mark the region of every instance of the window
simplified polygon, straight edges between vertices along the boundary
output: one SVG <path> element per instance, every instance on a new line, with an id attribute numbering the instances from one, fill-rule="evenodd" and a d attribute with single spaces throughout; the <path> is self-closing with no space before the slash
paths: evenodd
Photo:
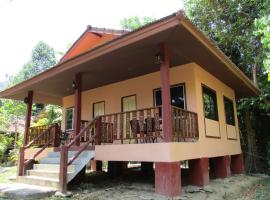
<path id="1" fill-rule="evenodd" d="M 122 112 L 124 112 L 129 111 L 136 110 L 136 95 L 131 95 L 133 96 L 122 97 Z"/>
<path id="2" fill-rule="evenodd" d="M 171 86 L 170 90 L 171 96 L 171 105 L 175 106 L 179 108 L 185 109 L 185 90 L 184 85 L 180 84 L 179 85 Z M 154 91 L 154 96 L 155 106 L 161 106 L 162 104 L 161 89 L 157 89 L 155 90 Z"/>
<path id="3" fill-rule="evenodd" d="M 73 123 L 74 109 L 72 106 L 71 108 L 67 108 L 66 111 L 66 130 L 72 130 L 73 128 Z"/>
<path id="4" fill-rule="evenodd" d="M 226 122 L 227 124 L 232 125 L 234 126 L 235 124 L 234 110 L 233 101 L 225 97 L 224 98 L 224 106 L 225 110 Z"/>
<path id="5" fill-rule="evenodd" d="M 217 100 L 216 95 L 215 91 L 214 91 L 209 88 L 203 86 L 202 88 L 203 90 L 203 97 L 204 109 L 204 113 L 206 118 L 218 121 L 218 117 Z"/>
<path id="6" fill-rule="evenodd" d="M 101 102 L 99 102 L 93 103 L 93 117 L 95 117 L 100 116 L 105 114 L 105 102 L 103 101 Z"/>

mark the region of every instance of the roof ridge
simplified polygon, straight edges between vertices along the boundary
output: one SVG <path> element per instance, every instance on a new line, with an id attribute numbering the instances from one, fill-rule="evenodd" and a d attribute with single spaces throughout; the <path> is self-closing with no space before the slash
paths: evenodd
<path id="1" fill-rule="evenodd" d="M 117 34 L 124 34 L 129 32 L 131 31 L 125 30 L 113 29 L 109 28 L 99 27 L 94 27 L 90 25 L 87 26 L 87 31 L 100 33 L 104 33 Z"/>

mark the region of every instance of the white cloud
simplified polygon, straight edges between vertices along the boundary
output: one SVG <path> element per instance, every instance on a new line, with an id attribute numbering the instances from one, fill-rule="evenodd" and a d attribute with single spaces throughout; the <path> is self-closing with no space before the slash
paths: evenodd
<path id="1" fill-rule="evenodd" d="M 3 80 L 6 74 L 13 75 L 29 60 L 32 49 L 38 41 L 42 40 L 50 45 L 57 51 L 65 51 L 68 45 L 76 40 L 85 29 L 87 25 L 110 28 L 120 28 L 119 23 L 122 18 L 135 15 L 142 16 L 152 16 L 158 18 L 168 15 L 182 8 L 182 4 L 181 0 L 138 0 L 134 1 L 126 0 L 96 0 L 94 1 L 86 0 L 0 0 L 0 53 L 1 57 L 0 62 L 0 82 Z"/>

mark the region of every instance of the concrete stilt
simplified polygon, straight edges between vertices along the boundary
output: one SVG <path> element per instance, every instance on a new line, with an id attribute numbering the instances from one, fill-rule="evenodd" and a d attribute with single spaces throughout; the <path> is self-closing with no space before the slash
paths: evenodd
<path id="1" fill-rule="evenodd" d="M 158 193 L 168 197 L 175 197 L 180 196 L 181 192 L 181 173 L 180 162 L 158 162 L 156 163 L 155 164 L 155 189 L 156 193 Z"/>
<path id="2" fill-rule="evenodd" d="M 194 185 L 196 186 L 203 187 L 209 184 L 209 162 L 208 158 L 201 158 L 199 159 L 193 159 L 188 161 L 189 165 L 189 167 L 188 180 L 190 185 Z"/>
<path id="3" fill-rule="evenodd" d="M 213 158 L 214 160 L 214 177 L 217 178 L 226 178 L 231 176 L 230 163 L 230 156 L 226 155 L 226 156 L 217 157 Z"/>
<path id="4" fill-rule="evenodd" d="M 244 172 L 244 165 L 243 158 L 243 154 L 238 154 L 236 155 L 231 155 L 231 170 L 232 174 L 240 174 Z"/>

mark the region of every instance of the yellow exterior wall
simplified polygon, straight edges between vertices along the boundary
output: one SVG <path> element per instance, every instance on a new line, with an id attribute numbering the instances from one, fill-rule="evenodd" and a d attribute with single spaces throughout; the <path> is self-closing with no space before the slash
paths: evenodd
<path id="1" fill-rule="evenodd" d="M 132 95 L 136 94 L 137 109 L 143 108 L 154 107 L 153 93 L 153 89 L 160 88 L 160 73 L 158 72 L 153 73 L 134 78 L 116 83 L 89 90 L 82 93 L 82 120 L 88 120 L 92 119 L 92 114 L 93 112 L 92 107 L 95 102 L 105 101 L 105 114 L 121 112 L 121 97 Z M 194 71 L 195 67 L 193 63 L 179 67 L 175 67 L 170 70 L 170 74 L 171 84 L 185 83 L 186 91 L 194 91 L 195 87 L 195 82 Z M 74 95 L 63 98 L 63 112 L 62 129 L 64 129 L 65 117 L 65 112 L 66 108 L 74 106 Z M 187 105 L 187 109 L 196 112 L 196 104 L 195 97 L 193 92 L 186 92 Z"/>
<path id="2" fill-rule="evenodd" d="M 115 160 L 138 161 L 162 161 L 166 162 L 183 160 L 202 157 L 211 157 L 237 154 L 241 153 L 237 116 L 236 117 L 236 127 L 227 126 L 225 122 L 225 115 L 223 99 L 223 95 L 234 101 L 234 109 L 236 114 L 235 95 L 233 90 L 194 63 L 189 64 L 176 67 L 170 69 L 170 75 L 171 85 L 181 83 L 185 83 L 187 109 L 194 112 L 198 113 L 199 138 L 198 142 L 165 143 L 153 144 L 138 144 L 106 145 L 96 146 L 95 155 L 97 160 Z M 92 105 L 94 102 L 105 101 L 105 114 L 121 112 L 121 97 L 136 94 L 137 98 L 137 109 L 151 107 L 153 106 L 153 89 L 160 87 L 160 76 L 159 72 L 152 73 L 116 83 L 97 88 L 83 92 L 82 97 L 82 120 L 88 120 L 92 118 Z M 218 107 L 219 122 L 215 122 L 205 123 L 202 94 L 202 84 L 207 86 L 216 91 Z M 72 106 L 74 102 L 74 96 L 63 97 L 63 120 L 62 129 L 64 128 L 65 116 L 65 109 Z M 227 139 L 227 133 L 232 139 L 236 136 L 237 140 Z M 205 135 L 216 135 L 220 138 L 208 137 Z"/>

